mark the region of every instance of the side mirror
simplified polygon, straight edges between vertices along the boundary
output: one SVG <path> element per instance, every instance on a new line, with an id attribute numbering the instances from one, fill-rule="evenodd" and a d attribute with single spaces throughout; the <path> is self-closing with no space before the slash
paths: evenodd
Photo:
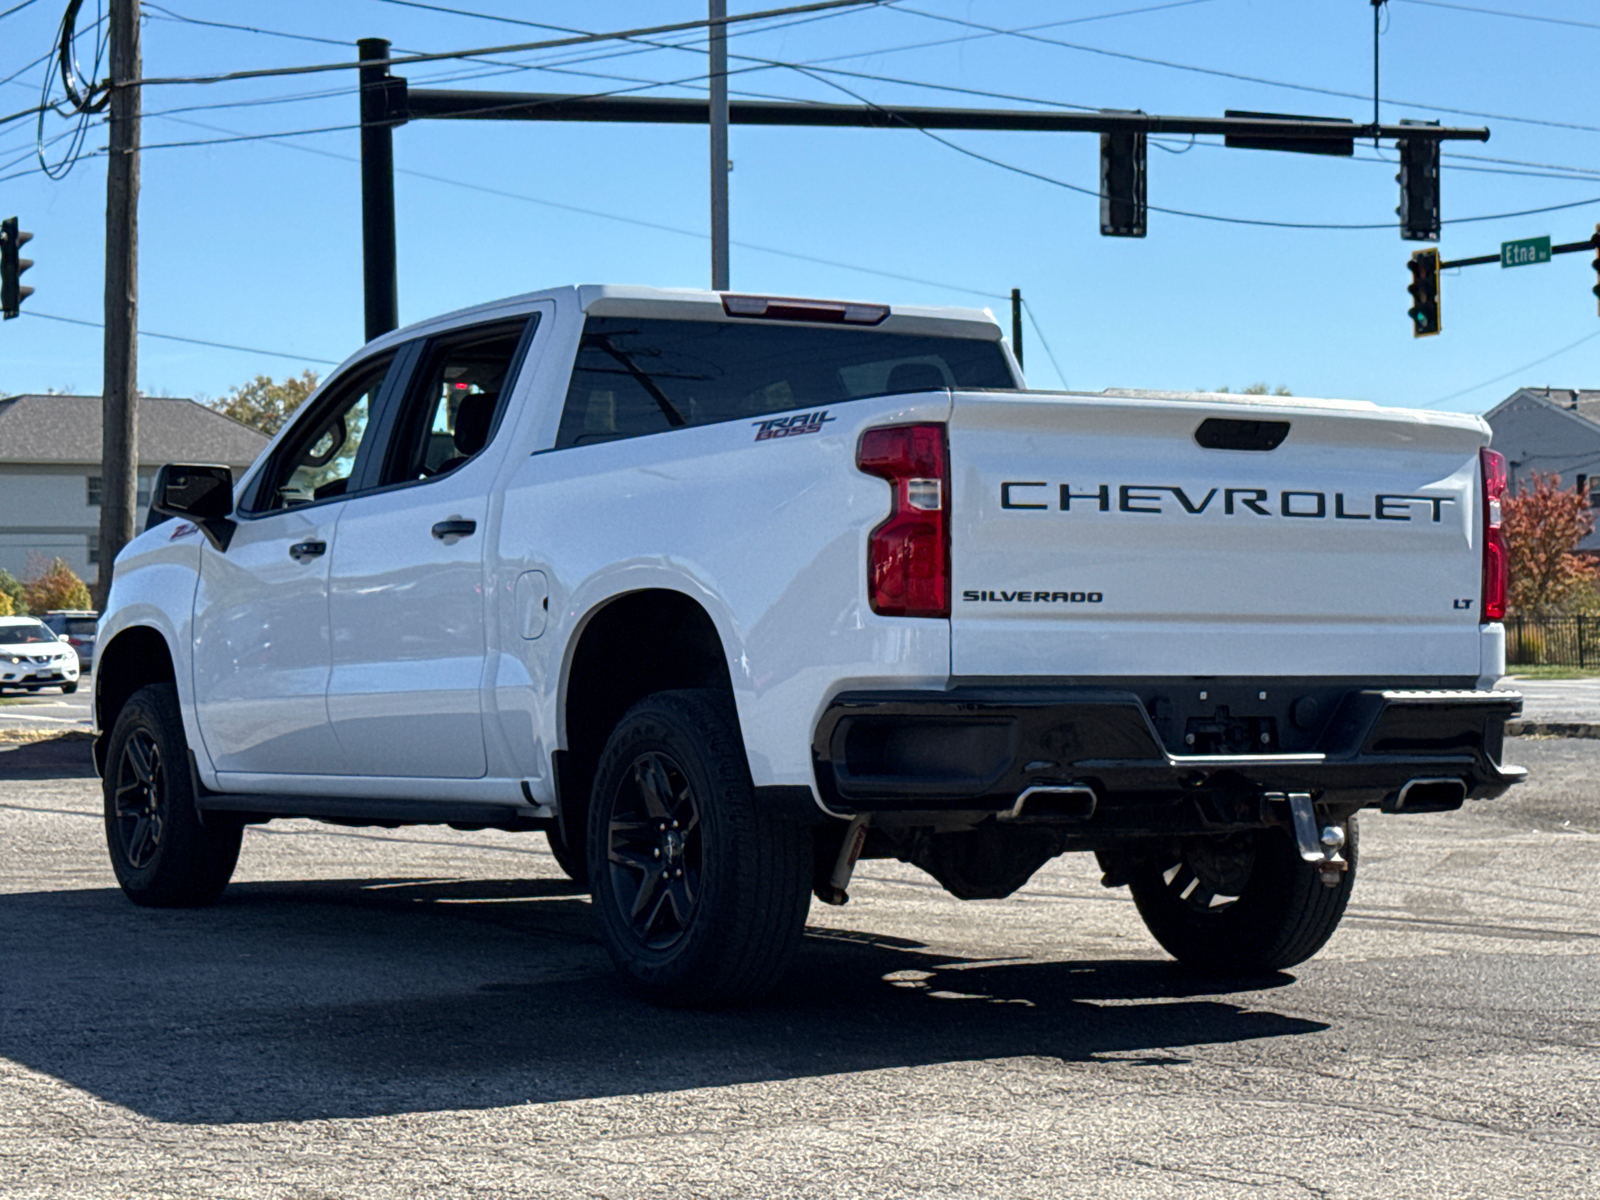
<path id="1" fill-rule="evenodd" d="M 154 481 L 150 509 L 152 514 L 186 519 L 194 523 L 219 552 L 225 552 L 235 527 L 231 517 L 233 509 L 233 479 L 230 467 L 218 465 L 166 465 L 161 468 Z"/>

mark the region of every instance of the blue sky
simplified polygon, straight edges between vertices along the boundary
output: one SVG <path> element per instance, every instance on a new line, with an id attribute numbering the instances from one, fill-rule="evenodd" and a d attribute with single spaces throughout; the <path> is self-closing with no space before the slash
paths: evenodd
<path id="1" fill-rule="evenodd" d="M 1265 382 L 1304 394 L 1482 412 L 1520 385 L 1600 386 L 1600 325 L 1589 253 L 1520 269 L 1466 268 L 1443 279 L 1443 336 L 1413 340 L 1406 315 L 1409 252 L 1396 230 L 1273 229 L 1151 212 L 1145 240 L 1100 238 L 1096 199 L 974 160 L 913 131 L 733 128 L 732 285 L 742 291 L 993 307 L 1008 322 L 1003 296 L 1022 287 L 1060 371 L 1027 329 L 1027 371 L 1033 386 L 1207 388 Z M 739 28 L 729 54 L 881 77 L 806 74 L 734 57 L 734 95 L 1008 107 L 1066 104 L 1207 117 L 1229 108 L 1371 119 L 1372 15 L 1364 0 L 900 0 L 885 6 Z M 333 361 L 362 341 L 358 135 L 354 129 L 206 145 L 158 144 L 351 126 L 357 119 L 353 72 L 146 89 L 141 224 L 141 329 Z M 705 287 L 709 280 L 707 134 L 693 127 L 416 122 L 396 131 L 402 322 L 538 287 L 586 281 Z M 1600 50 L 1600 5 L 1582 0 L 1390 0 L 1382 39 L 1383 115 L 1490 127 L 1489 143 L 1449 143 L 1442 187 L 1445 258 L 1491 253 L 1507 238 L 1586 239 L 1600 219 L 1600 116 L 1587 100 Z M 33 170 L 34 120 L 0 124 L 0 212 L 34 233 L 24 317 L 0 325 L 0 391 L 99 390 L 101 332 L 34 315 L 101 320 L 105 159 L 86 156 L 60 181 Z M 543 30 L 376 0 L 175 0 L 146 6 L 145 75 L 178 76 L 353 58 L 339 46 L 194 24 L 196 18 L 343 41 L 382 35 L 407 50 L 436 51 L 537 40 Z M 1392 148 L 1358 148 L 1356 160 L 1257 152 L 1171 139 L 1149 151 L 1150 205 L 1237 218 L 1325 224 L 1388 224 L 1398 199 Z M 704 90 L 703 38 L 683 33 L 676 51 L 615 44 L 495 56 L 513 68 L 461 87 L 590 93 L 686 80 L 640 94 L 687 95 Z M 169 394 L 218 396 L 260 372 L 280 377 L 320 363 L 142 338 L 140 386 Z M 446 6 L 593 31 L 701 18 L 703 0 L 439 0 Z M 989 157 L 1081 187 L 1097 186 L 1098 138 L 1083 134 L 958 133 L 949 139 Z M 66 0 L 37 0 L 0 21 L 0 79 L 47 52 Z M 0 116 L 38 102 L 43 63 L 0 86 Z M 430 63 L 401 71 L 418 87 L 495 70 L 478 64 Z M 1454 220 L 1592 200 L 1596 203 L 1543 214 L 1456 224 Z M 1366 97 L 1316 94 L 1208 72 L 1223 72 Z M 1048 24 L 1030 37 L 986 34 L 972 24 L 1015 30 Z M 85 151 L 105 145 L 103 125 L 88 128 Z M 734 14 L 778 5 L 729 0 Z M 1007 94 L 1002 100 L 915 84 Z M 94 21 L 96 0 L 85 0 L 80 29 Z M 72 127 L 49 115 L 47 139 Z"/>

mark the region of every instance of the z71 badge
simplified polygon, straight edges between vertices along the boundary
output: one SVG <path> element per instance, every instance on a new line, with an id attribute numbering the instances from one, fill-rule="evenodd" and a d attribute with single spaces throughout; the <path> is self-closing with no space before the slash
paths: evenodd
<path id="1" fill-rule="evenodd" d="M 821 432 L 824 424 L 836 419 L 827 415 L 827 409 L 792 416 L 752 422 L 757 429 L 754 441 L 758 441 L 817 433 Z"/>

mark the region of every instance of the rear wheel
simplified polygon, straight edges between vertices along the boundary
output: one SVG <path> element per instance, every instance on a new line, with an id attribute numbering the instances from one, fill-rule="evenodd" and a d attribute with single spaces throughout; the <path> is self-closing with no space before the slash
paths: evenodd
<path id="1" fill-rule="evenodd" d="M 1142 919 L 1157 941 L 1178 960 L 1195 968 L 1231 973 L 1259 973 L 1285 969 L 1309 959 L 1329 940 L 1343 915 L 1355 880 L 1359 852 L 1357 822 L 1353 816 L 1347 821 L 1343 854 L 1349 864 L 1334 887 L 1323 885 L 1317 866 L 1302 861 L 1292 837 L 1280 828 L 1216 838 L 1193 838 L 1172 852 L 1147 861 L 1130 871 L 1129 886 Z"/>
<path id="2" fill-rule="evenodd" d="M 143 687 L 131 696 L 116 718 L 108 748 L 103 782 L 105 822 L 110 859 L 120 886 L 133 903 L 154 907 L 202 906 L 215 902 L 229 881 L 240 851 L 242 824 L 226 814 L 201 815 L 196 807 L 176 689 L 170 682 Z"/>
<path id="3" fill-rule="evenodd" d="M 723 694 L 705 689 L 655 693 L 635 705 L 613 731 L 599 765 L 590 807 L 588 839 L 589 879 L 610 956 L 629 986 L 654 1001 L 680 1005 L 720 1005 L 749 1001 L 776 985 L 800 939 L 809 904 L 812 846 L 807 830 L 758 807 L 734 716 Z"/>
<path id="4" fill-rule="evenodd" d="M 78 689 L 78 684 L 74 682 L 62 684 L 61 690 L 63 694 L 74 694 Z"/>

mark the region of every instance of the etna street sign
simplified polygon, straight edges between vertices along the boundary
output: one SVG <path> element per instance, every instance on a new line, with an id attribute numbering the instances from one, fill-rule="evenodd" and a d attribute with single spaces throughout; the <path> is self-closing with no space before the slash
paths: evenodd
<path id="1" fill-rule="evenodd" d="M 1551 258 L 1551 239 L 1547 236 L 1535 238 L 1510 241 L 1502 243 L 1500 258 L 1500 263 L 1503 268 L 1549 262 Z"/>

